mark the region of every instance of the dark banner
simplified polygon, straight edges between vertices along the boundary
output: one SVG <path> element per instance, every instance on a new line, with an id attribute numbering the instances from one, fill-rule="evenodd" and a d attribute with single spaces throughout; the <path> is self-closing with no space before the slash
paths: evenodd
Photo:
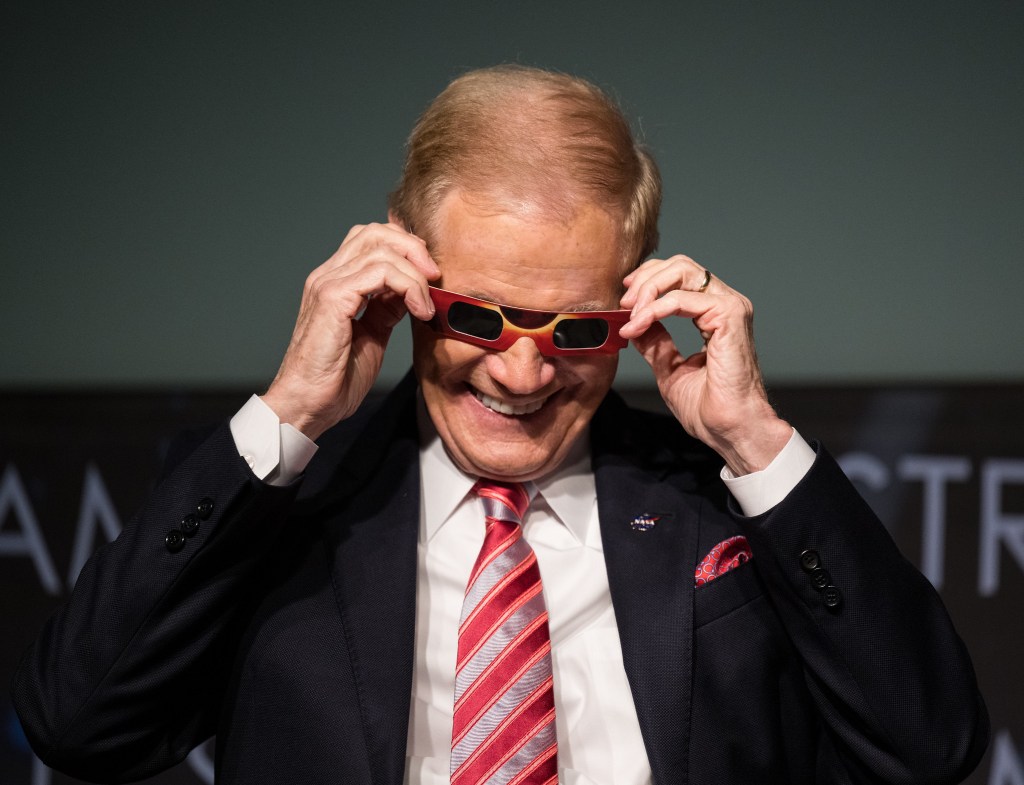
<path id="1" fill-rule="evenodd" d="M 823 441 L 887 525 L 902 550 L 939 589 L 973 657 L 993 723 L 993 740 L 986 758 L 968 782 L 978 785 L 1024 785 L 1024 684 L 1019 665 L 1024 655 L 1024 385 L 992 386 L 876 387 L 790 387 L 772 391 L 777 409 L 807 437 Z M 0 784 L 41 785 L 76 782 L 43 766 L 28 749 L 6 690 L 18 659 L 54 607 L 66 597 L 90 552 L 117 535 L 123 523 L 141 503 L 158 475 L 168 441 L 179 429 L 227 417 L 243 403 L 248 393 L 0 394 L 0 617 L 3 621 L 0 642 Z M 212 742 L 194 751 L 186 762 L 149 782 L 189 784 L 212 782 Z M 657 395 L 635 390 L 626 396 L 640 406 L 659 407 Z"/>

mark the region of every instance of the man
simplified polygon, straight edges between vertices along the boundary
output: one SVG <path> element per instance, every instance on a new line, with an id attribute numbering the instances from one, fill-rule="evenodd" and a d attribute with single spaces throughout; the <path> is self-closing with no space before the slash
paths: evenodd
<path id="1" fill-rule="evenodd" d="M 87 565 L 67 606 L 52 619 L 15 677 L 15 703 L 40 758 L 79 776 L 108 780 L 141 778 L 169 766 L 216 732 L 218 777 L 227 782 L 554 782 L 570 783 L 957 782 L 975 766 L 987 743 L 987 718 L 967 655 L 933 589 L 898 553 L 883 529 L 825 452 L 812 450 L 768 404 L 754 354 L 750 302 L 685 255 L 644 261 L 656 245 L 660 185 L 655 167 L 609 99 L 582 80 L 530 69 L 503 67 L 466 74 L 437 98 L 413 130 L 402 182 L 392 198 L 388 223 L 354 227 L 334 255 L 308 277 L 291 345 L 269 390 L 211 435 L 177 451 L 169 473 L 140 514 Z M 676 421 L 629 411 L 609 390 L 626 338 L 643 354 Z M 374 414 L 359 409 L 375 380 L 391 331 L 407 312 L 412 318 L 415 371 Z M 705 342 L 702 351 L 682 357 L 661 320 L 690 318 Z M 528 610 L 532 615 L 498 644 L 496 631 Z M 492 615 L 500 621 L 468 643 L 469 633 Z M 502 688 L 483 694 L 481 685 L 497 673 Z M 524 638 L 535 647 L 520 661 Z"/>

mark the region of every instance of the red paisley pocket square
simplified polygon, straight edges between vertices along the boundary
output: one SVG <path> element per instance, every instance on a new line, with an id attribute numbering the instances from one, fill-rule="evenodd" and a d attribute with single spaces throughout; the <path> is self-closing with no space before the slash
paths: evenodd
<path id="1" fill-rule="evenodd" d="M 703 559 L 695 570 L 695 584 L 698 588 L 712 581 L 716 578 L 754 558 L 745 536 L 739 535 L 729 538 L 715 546 Z"/>

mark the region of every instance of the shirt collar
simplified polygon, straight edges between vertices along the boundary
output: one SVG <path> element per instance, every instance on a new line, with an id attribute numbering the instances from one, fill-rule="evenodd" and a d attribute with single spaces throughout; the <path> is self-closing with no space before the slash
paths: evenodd
<path id="1" fill-rule="evenodd" d="M 477 478 L 464 473 L 454 464 L 432 422 L 421 396 L 417 396 L 417 418 L 420 442 L 421 497 L 422 508 L 420 542 L 428 542 L 467 499 Z M 596 497 L 596 487 L 591 467 L 588 430 L 576 442 L 564 461 L 554 472 L 535 480 L 538 494 L 554 516 L 563 524 L 580 544 L 587 544 L 590 524 L 597 519 L 592 513 Z M 534 506 L 539 504 L 535 497 Z"/>

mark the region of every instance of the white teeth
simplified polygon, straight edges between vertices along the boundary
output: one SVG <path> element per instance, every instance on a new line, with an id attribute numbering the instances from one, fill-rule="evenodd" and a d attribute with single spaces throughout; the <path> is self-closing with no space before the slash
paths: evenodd
<path id="1" fill-rule="evenodd" d="M 499 413 L 507 415 L 519 416 L 533 413 L 542 407 L 546 399 L 519 406 L 515 406 L 504 402 L 476 390 L 474 390 L 474 394 L 481 403 L 488 408 Z"/>

